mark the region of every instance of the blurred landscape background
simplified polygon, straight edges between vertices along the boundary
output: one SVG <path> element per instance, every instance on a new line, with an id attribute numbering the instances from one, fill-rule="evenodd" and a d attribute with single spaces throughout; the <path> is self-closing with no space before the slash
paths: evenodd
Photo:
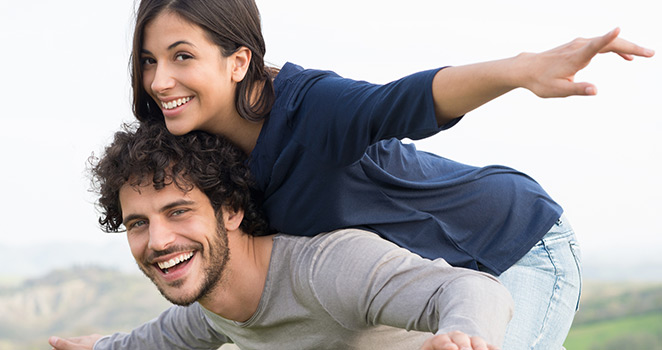
<path id="1" fill-rule="evenodd" d="M 54 270 L 42 276 L 19 281 L 0 281 L 0 339 L 0 350 L 27 350 L 48 349 L 47 338 L 52 335 L 68 337 L 95 333 L 106 334 L 122 331 L 126 332 L 139 325 L 154 318 L 170 305 L 147 278 L 135 272 L 126 272 L 105 267 L 80 266 Z M 662 349 L 662 280 L 630 281 L 585 280 L 581 304 L 565 346 L 569 350 L 619 350 L 626 349 L 657 350 Z"/>
<path id="2" fill-rule="evenodd" d="M 447 65 L 461 65 L 551 49 L 578 37 L 594 37 L 621 26 L 623 38 L 657 50 L 656 57 L 627 62 L 614 55 L 600 55 L 575 79 L 597 84 L 598 96 L 543 100 L 518 89 L 468 114 L 458 125 L 426 140 L 416 141 L 417 147 L 471 165 L 503 164 L 524 172 L 536 179 L 565 209 L 582 247 L 585 282 L 580 310 L 566 345 L 568 350 L 661 349 L 662 229 L 662 185 L 662 51 L 662 2 L 646 0 L 594 0 L 545 3 L 526 1 L 337 0 L 332 2 L 301 0 L 258 0 L 267 48 L 266 62 L 280 67 L 289 60 L 305 67 L 334 70 L 343 76 L 382 84 L 414 72 Z M 128 330 L 158 315 L 168 304 L 135 266 L 123 234 L 105 234 L 100 231 L 86 173 L 86 161 L 93 153 L 98 155 L 122 123 L 133 121 L 128 65 L 136 0 L 97 1 L 75 0 L 23 2 L 0 1 L 0 61 L 0 94 L 6 98 L 0 117 L 0 182 L 3 186 L 0 211 L 0 350 L 50 349 L 46 341 L 49 335 L 70 336 Z"/>

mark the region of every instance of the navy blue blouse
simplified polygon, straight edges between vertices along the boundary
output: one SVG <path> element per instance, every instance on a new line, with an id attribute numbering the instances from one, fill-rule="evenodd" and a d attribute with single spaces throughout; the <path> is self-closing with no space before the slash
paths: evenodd
<path id="1" fill-rule="evenodd" d="M 312 235 L 340 228 L 360 226 L 427 258 L 443 258 L 453 265 L 476 269 L 481 264 L 498 275 L 516 262 L 550 229 L 563 211 L 532 178 L 511 168 L 501 166 L 475 167 L 459 163 L 430 153 L 416 150 L 415 145 L 400 143 L 401 138 L 421 139 L 453 126 L 459 119 L 439 128 L 436 121 L 431 88 L 432 80 L 438 69 L 417 73 L 385 85 L 379 85 L 343 78 L 332 72 L 304 69 L 288 62 L 274 80 L 277 99 L 265 123 L 249 161 L 251 169 L 265 195 L 264 205 L 272 227 L 281 232 L 296 235 Z"/>

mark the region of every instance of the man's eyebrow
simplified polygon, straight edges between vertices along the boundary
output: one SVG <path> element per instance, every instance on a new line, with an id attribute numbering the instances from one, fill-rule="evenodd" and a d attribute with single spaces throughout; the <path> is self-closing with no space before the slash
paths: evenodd
<path id="1" fill-rule="evenodd" d="M 164 212 L 176 207 L 181 206 L 191 205 L 195 204 L 195 202 L 190 200 L 186 200 L 182 199 L 183 200 L 178 200 L 170 203 L 164 206 L 158 211 L 163 212 Z M 123 224 L 124 223 L 137 219 L 144 218 L 144 215 L 138 214 L 130 214 L 122 219 Z"/>
<path id="2" fill-rule="evenodd" d="M 188 45 L 193 47 L 197 47 L 194 44 L 185 40 L 180 40 L 173 43 L 167 47 L 167 50 L 171 50 L 176 47 L 180 45 Z M 142 54 L 145 54 L 152 55 L 152 54 L 149 50 L 142 48 L 141 51 Z"/>
<path id="3" fill-rule="evenodd" d="M 164 206 L 160 209 L 160 212 L 163 212 L 179 206 L 193 205 L 195 202 L 191 200 L 189 200 L 182 199 L 170 203 Z"/>

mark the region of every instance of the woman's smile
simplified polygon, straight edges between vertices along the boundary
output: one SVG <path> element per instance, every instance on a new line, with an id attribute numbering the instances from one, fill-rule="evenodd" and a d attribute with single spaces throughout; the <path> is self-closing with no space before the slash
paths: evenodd
<path id="1" fill-rule="evenodd" d="M 190 101 L 193 97 L 184 97 L 186 98 L 181 98 L 174 100 L 172 100 L 167 102 L 162 100 L 161 105 L 164 110 L 171 110 L 175 108 L 179 107 L 185 104 Z"/>

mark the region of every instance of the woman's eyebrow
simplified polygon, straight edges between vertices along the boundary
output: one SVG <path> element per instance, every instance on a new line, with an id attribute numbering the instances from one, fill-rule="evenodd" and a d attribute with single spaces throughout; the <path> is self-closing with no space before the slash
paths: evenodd
<path id="1" fill-rule="evenodd" d="M 197 47 L 194 44 L 188 41 L 184 40 L 180 40 L 173 43 L 167 47 L 167 50 L 171 50 L 176 47 L 180 45 L 188 45 L 193 47 Z M 152 54 L 149 50 L 142 48 L 141 51 L 142 54 L 145 54 L 152 55 Z"/>
<path id="2" fill-rule="evenodd" d="M 195 47 L 195 45 L 190 42 L 183 40 L 179 40 L 168 46 L 168 50 L 170 50 L 180 45 L 184 44 Z"/>

